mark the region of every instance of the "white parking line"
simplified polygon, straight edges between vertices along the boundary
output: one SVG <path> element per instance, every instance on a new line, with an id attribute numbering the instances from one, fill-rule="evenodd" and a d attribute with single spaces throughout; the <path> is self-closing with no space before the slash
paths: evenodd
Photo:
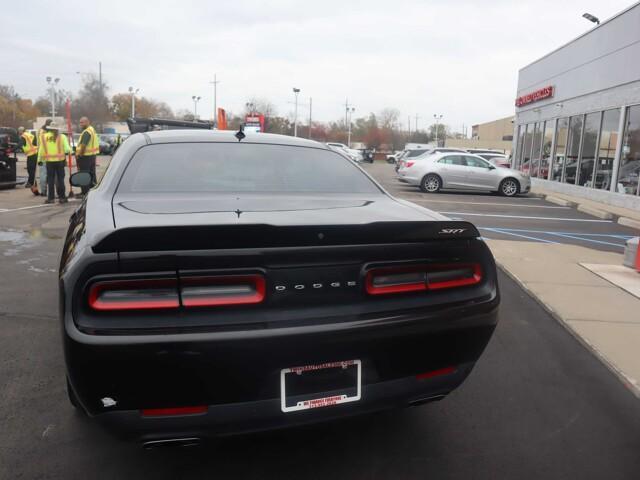
<path id="1" fill-rule="evenodd" d="M 53 203 L 51 204 L 43 204 L 28 206 L 15 208 L 13 209 L 0 209 L 0 213 L 7 213 L 24 210 L 40 208 L 59 206 L 58 204 Z M 72 201 L 71 198 L 70 201 Z"/>
<path id="2" fill-rule="evenodd" d="M 476 205 L 483 205 L 502 206 L 511 207 L 534 208 L 561 209 L 569 209 L 572 207 L 562 206 L 533 205 L 512 204 L 510 203 L 488 202 L 457 202 L 441 200 L 423 200 L 424 203 L 448 203 L 453 204 Z"/>
<path id="3" fill-rule="evenodd" d="M 511 215 L 489 214 L 478 213 L 457 212 L 437 212 L 444 215 L 471 216 L 491 217 L 504 218 L 526 219 L 531 220 L 544 220 L 567 221 L 577 222 L 600 223 L 612 223 L 612 220 L 602 220 L 582 219 L 574 218 L 552 217 L 523 216 Z"/>

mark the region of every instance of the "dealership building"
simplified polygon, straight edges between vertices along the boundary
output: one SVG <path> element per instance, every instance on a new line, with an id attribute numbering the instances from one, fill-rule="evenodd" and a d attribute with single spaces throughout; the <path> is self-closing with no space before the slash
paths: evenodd
<path id="1" fill-rule="evenodd" d="M 521 69 L 519 73 L 513 143 L 513 167 L 529 172 L 533 179 L 533 184 L 550 190 L 588 198 L 613 205 L 640 209 L 640 3 L 636 3 L 624 11 L 602 23 L 581 36 Z"/>

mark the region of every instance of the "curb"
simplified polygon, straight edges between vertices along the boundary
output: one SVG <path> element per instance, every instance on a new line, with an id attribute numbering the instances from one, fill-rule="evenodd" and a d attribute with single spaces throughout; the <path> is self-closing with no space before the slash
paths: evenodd
<path id="1" fill-rule="evenodd" d="M 554 204 L 567 207 L 576 207 L 578 204 L 574 202 L 559 198 L 551 195 L 548 195 L 543 198 L 547 201 Z"/>
<path id="2" fill-rule="evenodd" d="M 610 220 L 614 218 L 613 214 L 607 211 L 598 209 L 593 207 L 582 204 L 578 204 L 577 210 L 584 213 L 594 216 L 601 219 Z"/>
<path id="3" fill-rule="evenodd" d="M 640 220 L 636 220 L 631 218 L 625 217 L 619 217 L 617 222 L 621 225 L 640 230 Z"/>
<path id="4" fill-rule="evenodd" d="M 630 391 L 640 400 L 640 385 L 632 381 L 613 363 L 607 357 L 572 328 L 570 324 L 561 317 L 552 307 L 548 305 L 538 297 L 514 274 L 509 271 L 501 262 L 496 259 L 496 262 L 501 271 L 515 282 L 539 305 L 548 313 L 570 334 L 584 347 L 592 354 Z"/>
<path id="5" fill-rule="evenodd" d="M 628 227 L 640 230 L 640 219 L 637 219 L 618 215 L 610 212 L 577 202 L 558 197 L 551 194 L 535 192 L 532 192 L 528 195 L 535 197 L 544 199 L 549 202 L 557 205 L 571 207 L 576 207 L 578 211 L 603 219 L 616 221 L 619 224 Z"/>

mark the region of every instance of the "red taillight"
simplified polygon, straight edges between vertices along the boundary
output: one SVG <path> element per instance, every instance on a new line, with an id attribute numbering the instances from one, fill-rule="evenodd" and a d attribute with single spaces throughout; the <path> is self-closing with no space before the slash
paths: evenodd
<path id="1" fill-rule="evenodd" d="M 163 309 L 179 308 L 180 304 L 177 288 L 177 279 L 145 279 L 143 280 L 128 280 L 100 281 L 92 284 L 89 290 L 88 301 L 91 308 L 101 311 Z"/>
<path id="2" fill-rule="evenodd" d="M 207 406 L 191 406 L 187 407 L 158 408 L 148 409 L 142 409 L 141 412 L 142 416 L 149 417 L 173 416 L 202 414 L 207 412 L 208 408 Z"/>
<path id="3" fill-rule="evenodd" d="M 416 163 L 412 161 L 410 161 L 406 163 L 406 168 L 408 168 L 414 165 Z"/>
<path id="4" fill-rule="evenodd" d="M 217 306 L 261 303 L 264 299 L 266 290 L 264 277 L 260 275 L 241 275 L 237 276 L 203 277 L 181 277 L 181 297 L 183 306 L 188 307 Z"/>
<path id="5" fill-rule="evenodd" d="M 417 380 L 423 380 L 439 376 L 451 374 L 456 371 L 455 367 L 449 366 L 451 367 L 447 367 L 440 369 L 426 372 L 416 375 Z"/>
<path id="6" fill-rule="evenodd" d="M 442 289 L 460 287 L 479 283 L 483 279 L 480 264 L 452 264 L 450 265 L 423 265 L 395 266 L 376 268 L 368 271 L 366 275 L 366 292 L 371 295 L 389 294 Z"/>
<path id="7" fill-rule="evenodd" d="M 260 275 L 232 275 L 228 276 L 194 277 L 182 277 L 179 281 L 175 279 L 145 279 L 97 281 L 89 287 L 88 302 L 92 309 L 100 311 L 171 309 L 182 307 L 204 307 L 225 306 L 260 303 L 264 300 L 266 290 L 264 277 Z"/>

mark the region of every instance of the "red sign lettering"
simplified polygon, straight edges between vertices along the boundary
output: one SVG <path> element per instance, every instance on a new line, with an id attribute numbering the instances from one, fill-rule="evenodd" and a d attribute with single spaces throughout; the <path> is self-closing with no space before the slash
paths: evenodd
<path id="1" fill-rule="evenodd" d="M 554 86 L 548 86 L 528 94 L 521 96 L 517 98 L 515 103 L 517 107 L 518 107 L 532 103 L 549 98 L 554 96 Z"/>

